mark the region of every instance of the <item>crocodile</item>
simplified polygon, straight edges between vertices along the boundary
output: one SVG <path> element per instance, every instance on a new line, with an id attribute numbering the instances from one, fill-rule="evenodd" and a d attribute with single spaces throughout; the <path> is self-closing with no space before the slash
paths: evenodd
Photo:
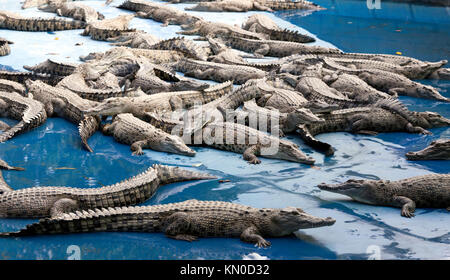
<path id="1" fill-rule="evenodd" d="M 46 12 L 50 12 L 55 13 L 59 16 L 69 17 L 78 20 L 88 23 L 99 20 L 103 20 L 105 18 L 104 15 L 98 12 L 93 8 L 89 6 L 76 2 L 52 2 L 50 1 L 47 5 L 39 6 L 38 9 Z"/>
<path id="2" fill-rule="evenodd" d="M 59 18 L 30 18 L 24 17 L 17 13 L 2 10 L 0 13 L 0 29 L 7 29 L 19 31 L 56 31 L 78 29 L 82 29 L 86 27 L 86 23 L 82 21 L 72 20 L 67 20 Z"/>
<path id="3" fill-rule="evenodd" d="M 23 96 L 26 96 L 26 88 L 21 84 L 13 81 L 2 79 L 0 79 L 0 91 L 7 92 L 14 92 L 18 93 Z"/>
<path id="4" fill-rule="evenodd" d="M 260 79 L 265 77 L 267 73 L 262 70 L 248 66 L 232 65 L 210 62 L 194 60 L 185 58 L 183 58 L 169 66 L 176 71 L 183 72 L 187 76 L 205 80 L 207 79 L 219 82 L 223 82 L 231 80 L 236 84 L 242 84 L 251 79 Z"/>
<path id="5" fill-rule="evenodd" d="M 241 241 L 254 244 L 259 247 L 267 247 L 272 244 L 263 238 L 288 236 L 301 229 L 314 228 L 333 225 L 335 221 L 332 217 L 322 218 L 316 217 L 306 213 L 300 208 L 289 207 L 280 209 L 268 208 L 255 208 L 233 203 L 217 201 L 208 201 L 188 200 L 183 202 L 149 206 L 137 206 L 96 209 L 89 211 L 79 211 L 41 220 L 17 232 L 2 232 L 0 236 L 5 237 L 50 234 L 93 232 L 162 232 L 168 237 L 176 240 L 193 241 L 201 237 L 219 237 L 240 238 Z"/>
<path id="6" fill-rule="evenodd" d="M 443 97 L 433 86 L 424 85 L 411 80 L 403 75 L 392 72 L 376 69 L 356 69 L 343 66 L 336 62 L 332 59 L 324 57 L 323 59 L 324 63 L 324 67 L 345 73 L 357 75 L 360 79 L 364 80 L 366 83 L 379 90 L 387 93 L 391 95 L 401 95 L 422 98 L 432 99 L 445 102 L 450 102 L 450 98 Z"/>
<path id="7" fill-rule="evenodd" d="M 294 42 L 271 40 L 259 40 L 244 38 L 233 36 L 224 37 L 225 44 L 233 48 L 241 50 L 246 52 L 255 54 L 255 56 L 260 57 L 268 56 L 275 57 L 282 57 L 289 56 L 295 54 L 317 54 L 340 53 L 341 51 L 337 49 L 333 48 L 324 47 L 318 46 L 313 46 L 300 43 Z"/>
<path id="8" fill-rule="evenodd" d="M 193 41 L 189 39 L 182 37 L 175 37 L 166 40 L 162 40 L 148 47 L 149 49 L 164 50 L 169 50 L 182 52 L 186 57 L 204 61 L 206 61 L 208 57 L 209 53 L 205 48 L 197 44 Z"/>
<path id="9" fill-rule="evenodd" d="M 238 51 L 228 47 L 218 40 L 208 36 L 207 39 L 210 46 L 211 52 L 212 50 L 213 55 L 209 56 L 208 61 L 218 63 L 240 65 L 245 66 L 249 64 L 244 60 L 244 58 Z"/>
<path id="10" fill-rule="evenodd" d="M 148 1 L 140 0 L 127 0 L 117 7 L 120 9 L 123 9 L 136 12 L 138 17 L 152 19 L 158 22 L 162 22 L 164 27 L 170 24 L 182 25 L 185 24 L 189 24 L 192 22 L 200 20 L 200 18 L 181 11 L 173 7 L 166 5 L 158 3 Z"/>
<path id="11" fill-rule="evenodd" d="M 98 103 L 96 102 L 84 99 L 71 91 L 61 88 L 56 88 L 39 81 L 33 81 L 29 80 L 25 82 L 28 92 L 32 94 L 34 99 L 44 104 L 45 110 L 48 116 L 51 117 L 55 115 L 63 118 L 78 125 L 81 139 L 84 148 L 91 152 L 93 151 L 87 142 L 88 138 L 96 132 L 100 125 L 100 118 L 93 116 L 85 116 L 84 111 Z"/>
<path id="12" fill-rule="evenodd" d="M 107 41 L 112 42 L 111 45 L 118 46 L 124 46 L 132 48 L 136 48 L 147 49 L 161 40 L 153 35 L 140 30 L 132 32 L 125 32 L 116 37 L 112 37 L 107 39 Z"/>
<path id="13" fill-rule="evenodd" d="M 310 125 L 306 124 L 299 125 L 297 131 L 303 140 L 309 145 L 318 150 L 323 152 L 327 155 L 333 155 L 334 149 L 331 145 L 321 142 L 313 137 L 321 133 L 338 132 L 347 132 L 367 134 L 373 135 L 379 132 L 406 132 L 411 133 L 432 134 L 425 129 L 436 127 L 441 127 L 450 126 L 450 120 L 443 117 L 436 113 L 430 112 L 411 112 L 414 117 L 410 122 L 398 114 L 382 108 L 376 107 L 356 107 L 358 108 L 345 109 L 334 111 L 327 114 L 318 115 L 326 121 L 323 123 L 317 123 Z"/>
<path id="14" fill-rule="evenodd" d="M 0 116 L 10 117 L 19 121 L 17 124 L 0 134 L 0 143 L 4 142 L 21 133 L 28 131 L 41 125 L 46 121 L 47 117 L 44 107 L 41 103 L 30 98 L 22 96 L 20 94 L 13 92 L 6 92 L 0 91 Z"/>
<path id="15" fill-rule="evenodd" d="M 0 38 L 0 56 L 5 56 L 10 54 L 11 50 L 10 48 L 10 44 L 14 44 L 13 42 L 1 37 Z"/>
<path id="16" fill-rule="evenodd" d="M 97 106 L 85 109 L 85 113 L 89 115 L 104 115 L 102 116 L 114 115 L 122 113 L 131 113 L 135 116 L 141 119 L 145 116 L 146 112 L 158 112 L 171 111 L 179 109 L 187 109 L 195 105 L 207 103 L 220 97 L 226 94 L 232 90 L 232 85 L 229 81 L 200 91 L 188 91 L 164 92 L 138 97 L 124 97 L 110 98 L 105 100 Z"/>
<path id="17" fill-rule="evenodd" d="M 266 11 L 271 12 L 273 11 L 270 7 L 253 0 L 221 0 L 223 1 L 205 2 L 199 2 L 196 6 L 190 7 L 185 8 L 185 10 L 194 11 L 217 12 L 237 12 L 260 11 Z"/>
<path id="18" fill-rule="evenodd" d="M 9 218 L 37 218 L 57 216 L 65 212 L 84 210 L 106 207 L 116 207 L 133 205 L 141 203 L 151 198 L 161 185 L 177 182 L 205 179 L 212 179 L 216 177 L 209 175 L 176 167 L 161 165 L 154 165 L 141 173 L 135 176 L 114 184 L 97 188 L 78 188 L 62 186 L 41 186 L 8 191 L 0 195 L 0 217 Z"/>
<path id="19" fill-rule="evenodd" d="M 168 119 L 157 115 L 153 113 L 147 113 L 145 117 L 146 121 L 168 133 L 180 136 L 186 144 L 204 145 L 209 147 L 241 154 L 243 154 L 243 159 L 247 161 L 251 164 L 257 164 L 262 163 L 257 156 L 268 158 L 285 160 L 304 164 L 313 165 L 315 161 L 313 158 L 306 155 L 300 150 L 298 145 L 290 141 L 280 139 L 276 137 L 239 123 L 225 122 L 216 119 L 212 121 L 208 120 L 203 123 L 200 130 L 194 125 L 194 129 L 191 122 Z"/>
<path id="20" fill-rule="evenodd" d="M 22 84 L 24 84 L 26 80 L 39 80 L 51 85 L 56 85 L 62 78 L 62 77 L 55 75 L 44 74 L 38 73 L 24 72 L 16 71 L 0 70 L 0 79 L 4 80 L 8 80 L 14 82 Z"/>
<path id="21" fill-rule="evenodd" d="M 437 139 L 439 140 L 432 141 L 429 146 L 428 146 L 422 150 L 415 152 L 410 152 L 406 153 L 406 158 L 409 160 L 450 160 L 450 139 Z"/>
<path id="22" fill-rule="evenodd" d="M 317 186 L 322 190 L 333 192 L 349 196 L 358 202 L 375 205 L 396 207 L 401 208 L 401 216 L 409 218 L 414 217 L 415 208 L 446 208 L 450 211 L 450 174 L 430 174 L 428 175 L 418 176 L 396 181 L 382 180 L 359 180 L 351 179 L 344 183 L 334 185 L 323 183 Z"/>
<path id="23" fill-rule="evenodd" d="M 242 25 L 242 28 L 249 31 L 257 33 L 268 34 L 270 40 L 289 41 L 301 43 L 305 43 L 314 42 L 315 40 L 314 38 L 304 34 L 302 34 L 297 31 L 290 30 L 286 29 L 281 29 L 272 19 L 267 16 L 263 14 L 255 14 L 250 16 L 248 20 Z"/>
<path id="24" fill-rule="evenodd" d="M 24 65 L 23 68 L 30 71 L 34 73 L 39 73 L 55 75 L 60 76 L 67 76 L 71 74 L 76 70 L 77 64 L 73 63 L 61 62 L 57 62 L 51 59 L 47 59 L 47 60 L 34 66 L 30 66 Z"/>
<path id="25" fill-rule="evenodd" d="M 119 114 L 115 116 L 113 122 L 104 126 L 103 129 L 103 133 L 107 135 L 113 135 L 114 139 L 119 142 L 130 145 L 134 155 L 140 155 L 144 154 L 142 149 L 146 148 L 158 151 L 179 154 L 189 156 L 194 156 L 196 152 L 186 146 L 182 139 L 178 136 L 169 134 L 156 127 L 135 117 L 129 113 L 124 114 Z"/>
<path id="26" fill-rule="evenodd" d="M 123 33 L 130 32 L 134 32 L 137 30 L 128 28 L 129 22 L 136 16 L 132 15 L 120 15 L 114 18 L 101 20 L 99 21 L 94 21 L 88 24 L 84 31 L 81 35 L 84 36 L 91 36 L 92 40 L 106 41 L 110 38 L 119 36 Z"/>
<path id="27" fill-rule="evenodd" d="M 267 35 L 248 31 L 236 26 L 234 26 L 224 23 L 206 21 L 202 20 L 198 20 L 188 24 L 181 25 L 182 31 L 177 34 L 190 35 L 197 35 L 205 37 L 211 36 L 212 37 L 230 37 L 232 36 L 242 38 L 246 38 L 250 39 L 259 40 L 264 39 L 268 37 Z"/>
<path id="28" fill-rule="evenodd" d="M 442 68 L 438 69 L 432 73 L 426 78 L 431 79 L 449 80 L 450 80 L 450 69 L 448 68 Z"/>
<path id="29" fill-rule="evenodd" d="M 271 110 L 258 106 L 254 99 L 245 102 L 243 106 L 243 111 L 234 111 L 235 116 L 233 121 L 239 123 L 243 122 L 246 125 L 257 129 L 261 131 L 269 132 L 269 128 L 279 128 L 279 136 L 282 137 L 287 133 L 294 132 L 299 124 L 309 124 L 325 121 L 312 113 L 309 109 L 303 108 L 298 108 L 288 113 L 281 113 L 276 110 Z M 224 118 L 228 117 L 228 112 L 224 112 Z M 277 122 L 272 125 L 272 121 Z"/>

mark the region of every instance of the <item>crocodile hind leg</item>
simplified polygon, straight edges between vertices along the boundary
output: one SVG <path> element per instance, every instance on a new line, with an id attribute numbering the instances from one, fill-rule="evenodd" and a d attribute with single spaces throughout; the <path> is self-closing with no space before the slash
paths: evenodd
<path id="1" fill-rule="evenodd" d="M 414 201 L 407 197 L 401 196 L 395 196 L 393 202 L 393 206 L 401 207 L 401 216 L 409 218 L 411 218 L 415 216 L 414 213 L 416 206 Z"/>
<path id="2" fill-rule="evenodd" d="M 184 213 L 175 213 L 170 216 L 166 218 L 163 222 L 167 224 L 164 232 L 167 237 L 179 240 L 190 241 L 188 242 L 197 241 L 198 237 L 187 233 L 187 231 L 191 226 L 190 218 L 188 214 Z"/>
<path id="3" fill-rule="evenodd" d="M 55 202 L 50 210 L 50 215 L 51 217 L 55 217 L 64 213 L 74 212 L 77 208 L 78 209 L 77 203 L 75 200 L 66 198 L 61 198 L 63 199 L 60 199 Z"/>
<path id="4" fill-rule="evenodd" d="M 131 146 L 132 154 L 135 155 L 144 155 L 143 148 L 149 147 L 150 149 L 150 141 L 148 140 L 142 140 L 140 141 L 134 142 Z"/>
<path id="5" fill-rule="evenodd" d="M 263 238 L 258 232 L 256 228 L 254 227 L 249 227 L 243 231 L 240 237 L 240 238 L 243 242 L 254 243 L 256 246 L 261 247 L 267 247 L 271 245 L 271 243 Z"/>
<path id="6" fill-rule="evenodd" d="M 87 142 L 90 136 L 91 136 L 99 129 L 100 125 L 100 121 L 99 117 L 95 116 L 86 116 L 80 123 L 78 129 L 79 127 L 79 133 L 82 141 L 83 147 L 89 151 L 89 152 L 93 152 L 92 148 L 91 148 Z"/>
<path id="7" fill-rule="evenodd" d="M 251 146 L 244 151 L 243 156 L 244 160 L 245 160 L 252 164 L 257 164 L 261 163 L 261 162 L 256 155 L 257 154 L 260 152 L 260 148 L 258 145 L 254 145 L 252 146 Z"/>

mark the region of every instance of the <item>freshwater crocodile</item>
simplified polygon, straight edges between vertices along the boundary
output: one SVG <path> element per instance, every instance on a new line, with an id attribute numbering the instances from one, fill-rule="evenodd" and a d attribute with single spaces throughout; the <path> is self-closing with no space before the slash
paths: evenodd
<path id="1" fill-rule="evenodd" d="M 216 12 L 236 12 L 261 11 L 265 11 L 272 12 L 278 10 L 289 10 L 293 9 L 298 10 L 320 10 L 325 9 L 313 3 L 305 0 L 292 2 L 284 1 L 256 0 L 244 0 L 240 1 L 236 0 L 223 0 L 219 1 L 201 1 L 195 6 L 191 8 L 185 8 L 185 10 L 199 11 Z"/>
<path id="2" fill-rule="evenodd" d="M 38 9 L 47 12 L 51 12 L 55 13 L 59 16 L 69 17 L 78 20 L 88 23 L 99 20 L 103 20 L 105 18 L 104 15 L 98 12 L 93 8 L 89 6 L 76 2 L 56 2 L 50 1 L 47 5 L 43 6 L 39 6 Z"/>
<path id="3" fill-rule="evenodd" d="M 255 68 L 247 66 L 235 65 L 231 65 L 211 62 L 195 60 L 184 58 L 178 61 L 169 65 L 176 71 L 183 72 L 185 75 L 205 80 L 207 79 L 219 82 L 232 81 L 236 84 L 242 84 L 251 79 L 260 79 L 265 77 L 266 73 L 265 71 Z"/>
<path id="4" fill-rule="evenodd" d="M 5 56 L 10 54 L 11 50 L 9 45 L 12 44 L 13 44 L 13 42 L 1 37 L 0 38 L 0 56 Z"/>
<path id="5" fill-rule="evenodd" d="M 285 160 L 304 164 L 313 165 L 315 161 L 313 158 L 306 155 L 300 150 L 298 145 L 290 141 L 281 139 L 241 124 L 229 122 L 213 121 L 208 120 L 206 123 L 202 123 L 201 130 L 194 124 L 194 128 L 191 122 L 173 120 L 160 117 L 153 113 L 147 113 L 144 119 L 153 125 L 169 133 L 180 136 L 186 144 L 204 145 L 209 147 L 241 154 L 243 154 L 243 159 L 252 164 L 257 164 L 262 163 L 257 156 L 268 158 Z"/>
<path id="6" fill-rule="evenodd" d="M 274 40 L 262 40 L 245 38 L 234 36 L 223 37 L 225 44 L 233 48 L 241 50 L 250 53 L 252 53 L 259 57 L 267 56 L 276 57 L 282 57 L 289 56 L 295 54 L 320 54 L 337 53 L 341 53 L 341 51 L 337 49 L 318 46 L 313 46 L 295 42 L 282 41 Z"/>
<path id="7" fill-rule="evenodd" d="M 45 110 L 49 117 L 56 115 L 65 119 L 78 125 L 80 137 L 83 145 L 88 151 L 92 152 L 91 148 L 87 142 L 88 138 L 96 132 L 100 125 L 100 119 L 97 117 L 84 115 L 84 111 L 97 104 L 96 102 L 87 100 L 68 90 L 61 88 L 56 88 L 39 81 L 31 81 L 26 81 L 26 85 L 28 92 L 32 94 L 34 99 L 44 104 Z"/>
<path id="8" fill-rule="evenodd" d="M 255 14 L 250 16 L 248 20 L 242 25 L 242 28 L 249 31 L 257 33 L 268 34 L 270 40 L 289 41 L 301 43 L 305 43 L 314 42 L 315 40 L 314 38 L 307 35 L 302 34 L 297 31 L 290 30 L 286 29 L 281 29 L 272 19 L 267 16 L 263 14 Z"/>
<path id="9" fill-rule="evenodd" d="M 119 36 L 123 33 L 128 32 L 133 32 L 136 30 L 128 28 L 129 23 L 134 17 L 134 15 L 120 15 L 116 17 L 111 19 L 106 19 L 98 21 L 94 21 L 89 24 L 81 35 L 86 36 L 90 36 L 94 40 L 106 41 L 110 38 Z"/>
<path id="10" fill-rule="evenodd" d="M 200 91 L 161 92 L 156 94 L 139 97 L 126 97 L 110 98 L 105 100 L 97 106 L 85 109 L 85 113 L 89 115 L 114 115 L 122 113 L 131 113 L 135 116 L 141 119 L 144 117 L 146 112 L 158 112 L 173 111 L 179 109 L 188 109 L 195 105 L 204 104 L 217 99 L 226 94 L 232 90 L 232 85 L 229 81 Z"/>
<path id="11" fill-rule="evenodd" d="M 216 178 L 212 176 L 176 167 L 160 165 L 154 165 L 143 172 L 135 176 L 114 184 L 98 188 L 77 188 L 61 186 L 57 187 L 51 186 L 33 187 L 7 191 L 0 195 L 0 217 L 23 218 L 36 218 L 54 216 L 67 212 L 107 207 L 116 207 L 133 205 L 141 203 L 151 198 L 161 185 L 177 182 L 192 180 L 209 179 Z"/>
<path id="12" fill-rule="evenodd" d="M 209 56 L 208 61 L 219 63 L 235 65 L 241 65 L 246 66 L 250 64 L 245 61 L 243 56 L 236 50 L 228 47 L 224 44 L 218 40 L 210 37 L 206 37 L 213 55 Z"/>
<path id="13" fill-rule="evenodd" d="M 401 208 L 401 215 L 409 218 L 413 217 L 416 207 L 421 208 L 446 208 L 450 211 L 450 174 L 429 174 L 431 175 L 418 176 L 396 181 L 382 180 L 349 180 L 344 183 L 334 185 L 321 183 L 323 184 L 318 185 L 319 189 L 346 195 L 359 202 L 375 205 L 388 206 Z"/>
<path id="14" fill-rule="evenodd" d="M 104 126 L 103 129 L 103 133 L 107 135 L 113 135 L 114 139 L 119 142 L 130 145 L 134 155 L 140 155 L 144 154 L 142 149 L 147 148 L 158 151 L 173 153 L 189 156 L 194 156 L 196 152 L 186 146 L 182 139 L 178 136 L 169 134 L 157 128 L 150 124 L 139 119 L 128 113 L 115 116 L 113 122 Z"/>
<path id="15" fill-rule="evenodd" d="M 21 84 L 13 81 L 2 79 L 0 79 L 0 91 L 7 92 L 14 92 L 18 93 L 23 96 L 26 96 L 26 88 Z"/>
<path id="16" fill-rule="evenodd" d="M 184 30 L 177 33 L 185 35 L 197 35 L 205 37 L 211 36 L 212 37 L 231 37 L 229 36 L 259 40 L 264 39 L 268 35 L 256 33 L 245 30 L 239 27 L 230 25 L 225 23 L 213 22 L 201 20 L 197 20 L 189 24 L 186 24 L 181 26 Z"/>
<path id="17" fill-rule="evenodd" d="M 5 131 L 0 136 L 0 143 L 4 142 L 21 133 L 28 131 L 41 125 L 46 121 L 47 117 L 44 107 L 41 103 L 30 98 L 24 97 L 14 92 L 6 92 L 0 91 L 0 116 L 4 116 L 19 120 L 19 122 Z"/>
<path id="18" fill-rule="evenodd" d="M 334 149 L 328 144 L 315 139 L 314 136 L 321 133 L 338 132 L 347 132 L 369 134 L 374 134 L 378 132 L 406 132 L 411 133 L 432 134 L 425 129 L 436 127 L 450 126 L 450 121 L 436 113 L 428 112 L 411 112 L 414 117 L 410 122 L 401 116 L 388 110 L 375 107 L 357 107 L 359 108 L 346 109 L 334 111 L 327 114 L 318 115 L 326 121 L 323 123 L 316 123 L 312 125 L 299 125 L 297 131 L 305 142 L 314 148 L 323 152 L 327 155 L 333 155 Z"/>
<path id="19" fill-rule="evenodd" d="M 24 17 L 19 14 L 13 12 L 7 11 L 0 11 L 0 29 L 8 29 L 20 31 L 58 31 L 63 30 L 82 29 L 86 27 L 86 23 L 82 21 L 72 20 L 68 20 L 57 18 L 28 18 Z"/>
<path id="20" fill-rule="evenodd" d="M 112 42 L 111 45 L 118 46 L 124 46 L 132 48 L 137 48 L 146 49 L 156 43 L 160 41 L 160 39 L 153 35 L 145 32 L 145 31 L 138 30 L 133 32 L 125 32 L 116 37 L 112 37 L 107 39 L 107 41 Z"/>
<path id="21" fill-rule="evenodd" d="M 165 40 L 162 40 L 148 47 L 149 49 L 170 50 L 182 52 L 186 57 L 204 61 L 206 61 L 208 57 L 209 52 L 203 47 L 197 44 L 193 41 L 189 39 L 182 37 L 176 37 Z"/>
<path id="22" fill-rule="evenodd" d="M 62 78 L 62 77 L 54 75 L 44 74 L 39 73 L 23 72 L 16 71 L 0 70 L 0 79 L 5 80 L 7 80 L 15 82 L 22 84 L 24 84 L 26 80 L 39 80 L 51 85 L 56 85 Z"/>
<path id="23" fill-rule="evenodd" d="M 64 214 L 47 219 L 43 219 L 17 232 L 0 233 L 1 237 L 46 234 L 53 234 L 112 231 L 119 232 L 129 231 L 136 232 L 163 232 L 167 237 L 179 240 L 192 241 L 196 240 L 200 237 L 225 237 L 238 238 L 242 241 L 254 244 L 259 247 L 267 247 L 272 244 L 263 237 L 279 237 L 288 236 L 301 229 L 314 228 L 333 225 L 336 221 L 330 217 L 324 218 L 315 217 L 306 213 L 300 208 L 289 207 L 280 209 L 268 208 L 256 208 L 227 202 L 188 200 L 183 202 L 150 206 L 98 209 Z"/>
<path id="24" fill-rule="evenodd" d="M 406 158 L 409 160 L 450 160 L 450 139 L 437 139 L 439 140 L 432 141 L 429 146 L 428 146 L 422 150 L 415 152 L 410 152 L 406 153 Z"/>

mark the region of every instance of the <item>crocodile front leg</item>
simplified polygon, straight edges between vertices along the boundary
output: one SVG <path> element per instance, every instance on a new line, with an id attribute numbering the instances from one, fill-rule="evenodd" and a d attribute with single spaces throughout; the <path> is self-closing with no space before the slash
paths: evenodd
<path id="1" fill-rule="evenodd" d="M 271 243 L 263 238 L 258 232 L 257 228 L 253 226 L 244 230 L 241 235 L 240 238 L 243 242 L 254 243 L 256 246 L 261 247 L 267 247 L 271 245 Z"/>
<path id="2" fill-rule="evenodd" d="M 50 215 L 51 217 L 55 217 L 60 215 L 64 213 L 69 213 L 74 211 L 79 208 L 78 207 L 77 203 L 74 199 L 63 198 L 56 201 L 50 210 Z"/>
<path id="3" fill-rule="evenodd" d="M 393 206 L 400 207 L 401 207 L 401 216 L 409 218 L 411 218 L 415 216 L 414 213 L 416 206 L 414 201 L 407 197 L 401 196 L 395 196 L 393 200 Z"/>
<path id="4" fill-rule="evenodd" d="M 245 160 L 252 164 L 260 164 L 261 162 L 256 155 L 260 153 L 260 149 L 259 145 L 254 145 L 252 146 L 251 146 L 244 151 L 243 156 L 244 160 Z"/>
<path id="5" fill-rule="evenodd" d="M 409 122 L 406 126 L 406 128 L 407 132 L 412 133 L 417 133 L 427 135 L 432 135 L 432 132 L 429 131 L 422 128 L 418 126 L 414 126 L 410 123 Z"/>
<path id="6" fill-rule="evenodd" d="M 143 148 L 150 147 L 150 145 L 149 140 L 143 140 L 135 142 L 131 145 L 132 154 L 135 155 L 144 155 Z"/>

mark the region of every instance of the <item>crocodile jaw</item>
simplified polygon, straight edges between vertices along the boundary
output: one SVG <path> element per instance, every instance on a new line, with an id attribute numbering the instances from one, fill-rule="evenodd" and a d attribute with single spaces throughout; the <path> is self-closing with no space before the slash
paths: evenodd
<path id="1" fill-rule="evenodd" d="M 434 141 L 430 144 L 431 145 L 420 151 L 414 152 L 410 152 L 406 153 L 406 156 L 408 160 L 433 160 L 446 159 L 450 159 L 450 140 L 436 140 L 438 141 Z"/>

